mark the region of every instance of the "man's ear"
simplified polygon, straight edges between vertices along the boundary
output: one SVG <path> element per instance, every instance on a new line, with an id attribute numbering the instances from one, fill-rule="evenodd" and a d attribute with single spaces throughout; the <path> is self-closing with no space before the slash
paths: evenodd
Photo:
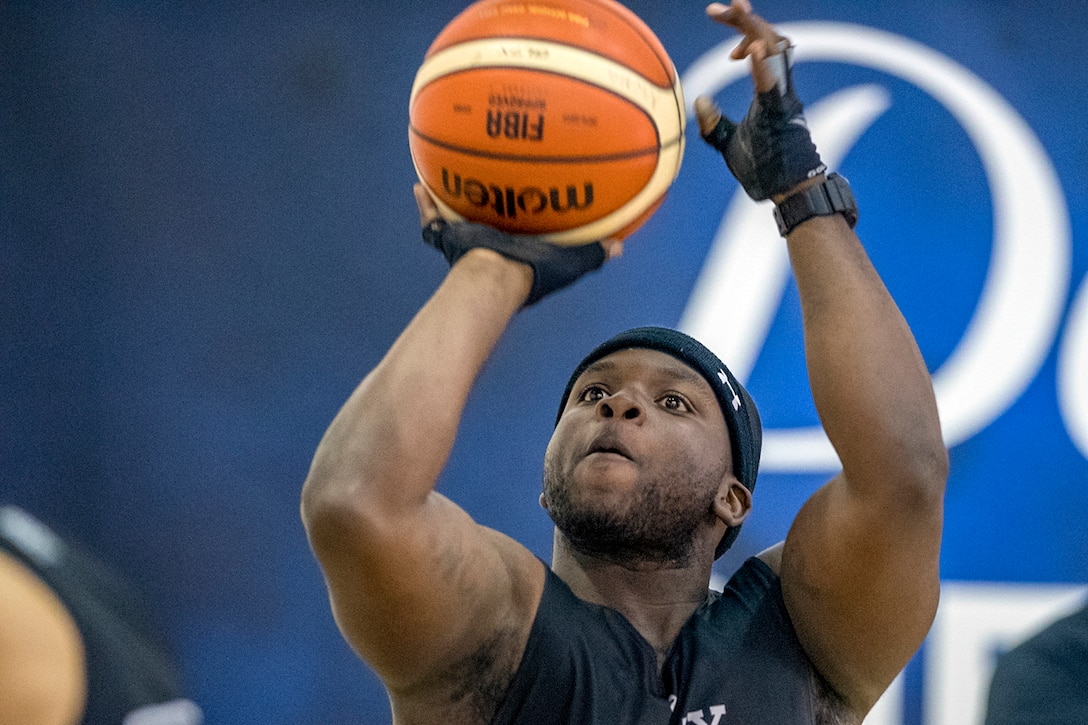
<path id="1" fill-rule="evenodd" d="M 548 506 L 546 497 L 544 493 L 542 492 L 539 497 L 538 501 L 540 506 L 546 511 L 548 511 Z"/>
<path id="2" fill-rule="evenodd" d="M 751 492 L 731 475 L 727 480 L 722 483 L 713 505 L 715 514 L 730 528 L 738 527 L 747 517 L 751 509 L 752 501 Z"/>

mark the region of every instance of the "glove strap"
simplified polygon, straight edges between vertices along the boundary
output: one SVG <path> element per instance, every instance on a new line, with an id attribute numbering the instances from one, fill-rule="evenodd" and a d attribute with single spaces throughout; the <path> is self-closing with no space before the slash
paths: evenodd
<path id="1" fill-rule="evenodd" d="M 787 39 L 781 39 L 777 44 L 775 53 L 764 60 L 765 65 L 769 68 L 775 77 L 777 90 L 780 96 L 786 96 L 791 87 L 792 51 L 793 47 Z"/>

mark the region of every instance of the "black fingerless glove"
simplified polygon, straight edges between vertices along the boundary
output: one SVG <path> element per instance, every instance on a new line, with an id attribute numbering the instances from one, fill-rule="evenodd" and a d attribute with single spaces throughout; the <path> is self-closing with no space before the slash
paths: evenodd
<path id="1" fill-rule="evenodd" d="M 739 125 L 722 116 L 717 126 L 703 137 L 709 144 L 721 152 L 730 170 L 752 199 L 764 200 L 791 190 L 803 181 L 822 173 L 826 169 L 811 139 L 803 114 L 803 107 L 794 90 L 790 70 L 789 49 L 785 48 L 779 53 L 768 58 L 778 79 L 777 87 L 765 92 L 757 93 L 747 115 Z"/>
<path id="2" fill-rule="evenodd" d="M 571 284 L 586 273 L 602 266 L 606 256 L 603 247 L 598 243 L 573 246 L 555 245 L 530 236 L 514 236 L 485 225 L 467 222 L 451 223 L 438 219 L 423 228 L 423 238 L 426 243 L 442 252 L 451 266 L 470 249 L 478 247 L 490 249 L 510 259 L 530 265 L 533 271 L 533 285 L 524 306 L 532 305 L 547 295 Z"/>

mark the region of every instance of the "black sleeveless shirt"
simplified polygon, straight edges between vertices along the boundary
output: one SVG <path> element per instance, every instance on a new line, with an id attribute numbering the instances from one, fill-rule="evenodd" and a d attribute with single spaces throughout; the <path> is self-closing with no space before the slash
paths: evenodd
<path id="1" fill-rule="evenodd" d="M 655 651 L 618 611 L 579 600 L 549 568 L 541 602 L 522 661 L 491 725 L 811 725 L 820 721 L 816 714 L 827 707 L 821 700 L 826 690 L 802 648 L 787 614 L 778 577 L 763 561 L 752 557 L 734 574 L 722 593 L 710 592 L 707 600 L 686 622 L 659 672 Z"/>

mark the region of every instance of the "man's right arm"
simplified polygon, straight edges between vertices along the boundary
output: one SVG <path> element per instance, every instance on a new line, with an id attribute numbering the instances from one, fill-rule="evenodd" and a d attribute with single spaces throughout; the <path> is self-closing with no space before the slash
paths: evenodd
<path id="1" fill-rule="evenodd" d="M 363 380 L 338 413 L 318 447 L 302 495 L 302 515 L 312 547 L 322 567 L 338 626 L 352 646 L 373 668 L 393 693 L 428 689 L 428 684 L 498 629 L 516 631 L 523 645 L 543 586 L 543 565 L 526 549 L 498 533 L 475 524 L 467 514 L 434 489 L 452 447 L 464 405 L 477 374 L 509 322 L 525 300 L 534 277 L 529 267 L 486 249 L 472 249 L 454 264 L 444 282 L 399 337 L 380 364 Z"/>

